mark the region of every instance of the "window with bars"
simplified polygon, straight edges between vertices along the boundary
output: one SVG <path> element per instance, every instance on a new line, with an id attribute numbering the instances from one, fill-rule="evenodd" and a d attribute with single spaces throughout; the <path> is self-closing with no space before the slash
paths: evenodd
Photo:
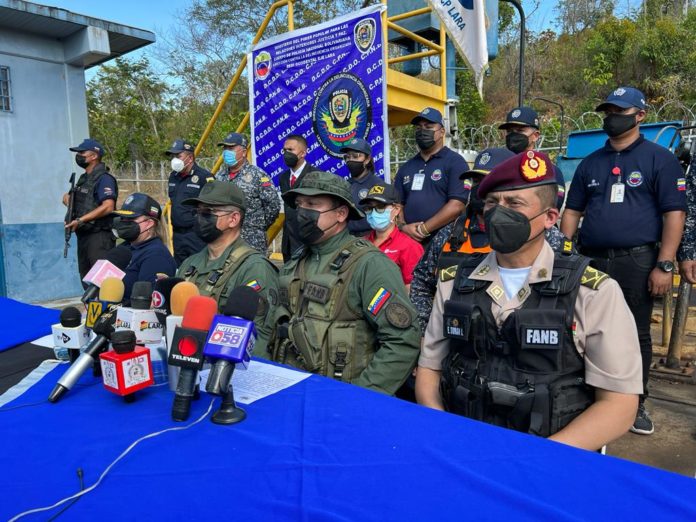
<path id="1" fill-rule="evenodd" d="M 0 112 L 12 112 L 12 102 L 10 87 L 10 71 L 9 67 L 5 66 L 0 66 Z"/>

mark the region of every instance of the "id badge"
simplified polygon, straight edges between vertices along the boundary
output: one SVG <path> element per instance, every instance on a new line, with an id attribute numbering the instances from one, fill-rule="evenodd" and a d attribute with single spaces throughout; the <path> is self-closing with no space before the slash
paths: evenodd
<path id="1" fill-rule="evenodd" d="M 624 201 L 625 189 L 625 185 L 622 183 L 616 183 L 612 185 L 610 203 L 621 203 Z"/>
<path id="2" fill-rule="evenodd" d="M 411 188 L 412 191 L 418 191 L 422 190 L 424 183 L 425 178 L 425 174 L 422 172 L 420 172 L 414 176 L 413 181 Z"/>

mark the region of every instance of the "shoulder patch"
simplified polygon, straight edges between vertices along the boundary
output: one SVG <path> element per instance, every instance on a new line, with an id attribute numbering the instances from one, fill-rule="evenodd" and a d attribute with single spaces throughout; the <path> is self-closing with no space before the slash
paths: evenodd
<path id="1" fill-rule="evenodd" d="M 593 290 L 597 290 L 604 281 L 610 277 L 608 275 L 592 267 L 588 266 L 585 270 L 581 278 L 581 285 L 592 289 Z"/>
<path id="2" fill-rule="evenodd" d="M 453 280 L 456 276 L 458 265 L 454 265 L 449 267 L 445 267 L 439 270 L 439 280 L 442 282 Z"/>
<path id="3" fill-rule="evenodd" d="M 412 324 L 413 319 L 407 307 L 399 302 L 394 301 L 387 304 L 385 308 L 385 315 L 389 323 L 393 326 L 400 329 L 404 329 Z"/>
<path id="4" fill-rule="evenodd" d="M 390 298 L 392 294 L 391 292 L 383 287 L 380 287 L 370 301 L 367 308 L 368 312 L 375 316 L 377 315 L 382 308 L 387 302 Z"/>

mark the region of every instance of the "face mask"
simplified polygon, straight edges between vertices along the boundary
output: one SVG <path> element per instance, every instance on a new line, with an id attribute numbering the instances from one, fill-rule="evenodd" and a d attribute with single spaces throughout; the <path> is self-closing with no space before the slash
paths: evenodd
<path id="1" fill-rule="evenodd" d="M 223 153 L 223 160 L 225 164 L 229 167 L 233 167 L 233 166 L 237 165 L 238 162 L 235 151 L 229 150 L 224 150 Z"/>
<path id="2" fill-rule="evenodd" d="M 434 136 L 435 131 L 427 129 L 417 128 L 415 134 L 416 143 L 421 150 L 427 150 L 431 148 L 435 145 L 435 141 Z"/>
<path id="3" fill-rule="evenodd" d="M 185 166 L 185 165 L 184 161 L 176 157 L 171 159 L 171 166 L 172 170 L 178 173 L 179 173 L 184 170 Z"/>
<path id="4" fill-rule="evenodd" d="M 359 177 L 365 170 L 365 164 L 361 161 L 345 161 L 346 165 L 350 173 L 351 177 Z"/>
<path id="5" fill-rule="evenodd" d="M 518 154 L 526 150 L 529 145 L 529 137 L 523 133 L 517 132 L 511 132 L 506 135 L 506 148 L 514 153 Z"/>
<path id="6" fill-rule="evenodd" d="M 538 235 L 533 238 L 529 238 L 531 230 L 530 221 L 545 213 L 545 210 L 529 219 L 524 214 L 499 205 L 497 205 L 484 214 L 485 225 L 488 232 L 490 245 L 493 250 L 505 254 L 511 253 L 518 250 L 529 241 L 535 239 Z M 543 230 L 539 235 L 545 231 Z"/>
<path id="7" fill-rule="evenodd" d="M 198 214 L 194 223 L 194 231 L 198 237 L 199 237 L 206 243 L 212 243 L 222 235 L 222 231 L 217 228 L 217 217 L 213 214 Z"/>
<path id="8" fill-rule="evenodd" d="M 75 161 L 77 165 L 81 168 L 86 168 L 89 164 L 89 163 L 85 157 L 78 153 L 77 153 L 75 157 Z"/>
<path id="9" fill-rule="evenodd" d="M 303 244 L 308 245 L 314 244 L 323 236 L 325 232 L 329 230 L 338 223 L 338 221 L 325 230 L 321 229 L 317 224 L 321 214 L 336 209 L 334 208 L 321 212 L 316 210 L 299 207 L 297 210 L 295 225 L 298 238 Z"/>
<path id="10" fill-rule="evenodd" d="M 141 233 L 139 224 L 130 220 L 124 220 L 121 218 L 115 218 L 113 222 L 113 232 L 116 237 L 130 243 L 138 239 Z"/>
<path id="11" fill-rule="evenodd" d="M 614 113 L 610 113 L 603 119 L 603 128 L 609 137 L 616 137 L 624 133 L 633 128 L 637 125 L 636 113 L 627 115 Z"/>
<path id="12" fill-rule="evenodd" d="M 290 168 L 294 169 L 297 165 L 299 162 L 299 157 L 295 154 L 291 152 L 287 151 L 286 150 L 283 154 L 283 160 L 286 165 Z"/>
<path id="13" fill-rule="evenodd" d="M 392 222 L 391 215 L 391 211 L 393 207 L 387 207 L 381 214 L 374 210 L 366 215 L 367 221 L 371 228 L 377 231 L 381 231 L 385 230 L 390 226 Z"/>

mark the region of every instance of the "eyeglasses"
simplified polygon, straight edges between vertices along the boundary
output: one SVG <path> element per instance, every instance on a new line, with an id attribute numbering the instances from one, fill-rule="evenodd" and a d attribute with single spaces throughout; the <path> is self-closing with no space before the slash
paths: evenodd
<path id="1" fill-rule="evenodd" d="M 220 216 L 228 215 L 237 211 L 228 211 L 218 210 L 207 208 L 195 208 L 192 213 L 196 216 L 201 216 L 205 217 L 206 216 L 213 215 L 217 217 L 222 217 Z"/>
<path id="2" fill-rule="evenodd" d="M 378 214 L 382 214 L 386 212 L 386 211 L 390 211 L 394 207 L 390 206 L 380 207 L 369 207 L 364 209 L 365 214 L 369 214 L 374 211 L 378 213 Z"/>

